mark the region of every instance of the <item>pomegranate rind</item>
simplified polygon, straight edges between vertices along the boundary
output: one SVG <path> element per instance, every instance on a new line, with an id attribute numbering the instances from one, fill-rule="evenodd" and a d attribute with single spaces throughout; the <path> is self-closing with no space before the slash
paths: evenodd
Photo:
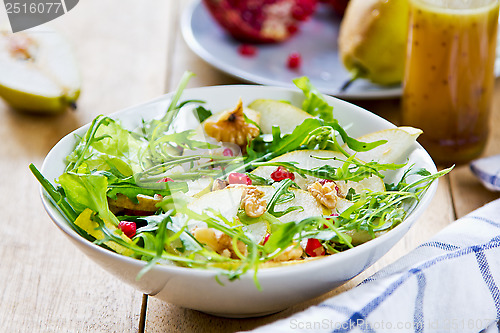
<path id="1" fill-rule="evenodd" d="M 297 33 L 299 25 L 313 15 L 316 8 L 317 0 L 241 0 L 237 1 L 233 0 L 203 0 L 203 2 L 212 16 L 219 25 L 236 40 L 247 43 L 278 43 L 286 40 Z"/>

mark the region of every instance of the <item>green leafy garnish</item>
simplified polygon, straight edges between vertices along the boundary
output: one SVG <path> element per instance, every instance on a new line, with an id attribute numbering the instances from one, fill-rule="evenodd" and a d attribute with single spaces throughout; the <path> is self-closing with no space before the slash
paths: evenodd
<path id="1" fill-rule="evenodd" d="M 308 78 L 306 76 L 294 79 L 293 82 L 298 88 L 302 90 L 306 98 L 305 99 L 302 105 L 302 109 L 312 115 L 317 116 L 326 122 L 330 122 L 334 121 L 333 112 L 333 107 L 329 105 L 322 94 L 313 86 Z"/>

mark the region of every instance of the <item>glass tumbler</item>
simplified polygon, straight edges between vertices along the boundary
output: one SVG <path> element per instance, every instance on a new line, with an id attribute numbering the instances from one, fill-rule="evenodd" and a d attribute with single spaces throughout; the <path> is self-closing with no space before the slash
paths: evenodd
<path id="1" fill-rule="evenodd" d="M 403 87 L 403 123 L 423 130 L 424 132 L 419 140 L 437 163 L 444 165 L 466 163 L 481 154 L 487 141 L 489 126 L 489 117 L 494 88 L 494 69 L 496 50 L 499 4 L 499 0 L 408 0 L 410 5 L 409 20 L 409 31 Z"/>

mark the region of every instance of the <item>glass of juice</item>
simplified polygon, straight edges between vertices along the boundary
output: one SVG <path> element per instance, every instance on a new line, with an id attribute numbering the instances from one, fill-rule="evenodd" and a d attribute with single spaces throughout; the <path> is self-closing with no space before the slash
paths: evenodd
<path id="1" fill-rule="evenodd" d="M 408 40 L 403 88 L 403 124 L 421 128 L 424 132 L 419 140 L 437 163 L 444 165 L 455 163 L 459 164 L 468 162 L 481 154 L 488 139 L 489 117 L 494 87 L 494 65 L 495 61 L 499 7 L 499 0 L 409 0 L 410 8 Z"/>

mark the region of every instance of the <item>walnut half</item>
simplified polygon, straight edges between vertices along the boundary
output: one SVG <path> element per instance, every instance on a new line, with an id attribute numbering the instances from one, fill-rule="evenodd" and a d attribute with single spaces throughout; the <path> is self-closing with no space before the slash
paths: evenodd
<path id="1" fill-rule="evenodd" d="M 327 182 L 322 185 L 320 182 L 316 181 L 316 182 L 308 186 L 308 190 L 315 199 L 319 202 L 325 206 L 330 209 L 334 209 L 336 206 L 338 197 L 337 186 L 336 182 Z"/>
<path id="2" fill-rule="evenodd" d="M 265 212 L 267 208 L 267 203 L 264 197 L 265 193 L 254 186 L 247 186 L 243 195 L 241 203 L 241 207 L 245 210 L 246 215 L 254 218 L 262 216 Z"/>
<path id="3" fill-rule="evenodd" d="M 244 149 L 251 140 L 260 134 L 259 128 L 253 124 L 246 121 L 244 117 L 242 100 L 240 99 L 235 109 L 224 112 L 221 115 L 216 121 L 207 121 L 204 125 L 205 133 L 219 141 L 234 143 Z"/>

